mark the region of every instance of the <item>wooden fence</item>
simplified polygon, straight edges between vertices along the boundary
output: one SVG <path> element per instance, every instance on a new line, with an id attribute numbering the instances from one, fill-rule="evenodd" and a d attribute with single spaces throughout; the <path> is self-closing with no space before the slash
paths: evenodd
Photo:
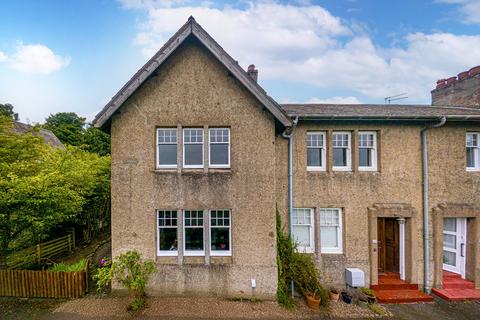
<path id="1" fill-rule="evenodd" d="M 0 296 L 21 297 L 52 298 L 78 298 L 83 296 L 88 290 L 88 276 L 86 271 L 74 272 L 59 272 L 45 271 L 23 270 L 10 270 L 0 270 Z"/>
<path id="2" fill-rule="evenodd" d="M 44 259 L 50 259 L 63 253 L 71 251 L 75 248 L 75 234 L 73 229 L 67 235 L 42 243 L 36 245 L 13 253 L 7 256 L 6 263 L 7 268 L 15 269 L 28 267 L 36 264 L 40 264 L 46 260 Z"/>

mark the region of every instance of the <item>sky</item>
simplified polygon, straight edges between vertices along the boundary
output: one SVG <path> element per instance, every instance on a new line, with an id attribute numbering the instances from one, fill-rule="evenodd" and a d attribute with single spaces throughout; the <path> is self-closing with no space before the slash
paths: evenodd
<path id="1" fill-rule="evenodd" d="M 0 1 L 0 102 L 13 104 L 22 121 L 31 123 L 42 122 L 49 115 L 58 112 L 75 112 L 91 121 L 95 115 L 139 68 L 193 15 L 198 23 L 244 68 L 253 63 L 259 69 L 259 82 L 278 103 L 384 103 L 384 97 L 405 93 L 408 98 L 399 102 L 407 104 L 430 104 L 430 92 L 435 86 L 436 80 L 452 76 L 480 64 L 480 0 L 375 0 L 273 1 L 115 0 L 56 0 L 6 1 Z"/>

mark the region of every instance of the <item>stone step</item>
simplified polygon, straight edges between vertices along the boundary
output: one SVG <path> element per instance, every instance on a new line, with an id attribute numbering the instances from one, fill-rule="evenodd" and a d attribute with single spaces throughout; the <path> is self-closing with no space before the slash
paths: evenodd
<path id="1" fill-rule="evenodd" d="M 424 293 L 417 289 L 415 290 L 409 289 L 404 290 L 374 290 L 376 296 L 379 303 L 390 304 L 408 303 L 425 302 L 433 302 L 433 297 Z"/>

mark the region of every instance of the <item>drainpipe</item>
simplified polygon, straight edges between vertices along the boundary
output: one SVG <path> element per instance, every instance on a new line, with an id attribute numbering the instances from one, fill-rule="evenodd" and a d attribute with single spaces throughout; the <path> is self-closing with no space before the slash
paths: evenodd
<path id="1" fill-rule="evenodd" d="M 298 122 L 298 116 L 296 116 L 293 121 L 293 125 L 282 133 L 282 137 L 288 139 L 288 162 L 289 192 L 289 221 L 290 237 L 293 241 L 293 181 L 293 158 L 292 160 L 293 154 L 293 134 Z M 294 298 L 294 284 L 292 279 L 291 288 L 291 293 L 292 301 Z"/>
<path id="2" fill-rule="evenodd" d="M 443 126 L 446 122 L 446 117 L 442 116 L 437 124 L 429 126 L 425 126 L 421 131 L 422 159 L 423 188 L 423 229 L 424 251 L 424 291 L 430 295 L 431 289 L 429 278 L 430 272 L 430 252 L 429 243 L 430 245 L 429 236 L 429 174 L 428 157 L 427 134 L 427 130 L 431 128 L 437 128 Z"/>

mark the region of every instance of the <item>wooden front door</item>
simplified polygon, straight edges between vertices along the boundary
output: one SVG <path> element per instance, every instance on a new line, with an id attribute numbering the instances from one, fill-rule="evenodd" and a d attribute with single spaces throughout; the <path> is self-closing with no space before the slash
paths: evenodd
<path id="1" fill-rule="evenodd" d="M 399 226 L 397 220 L 394 218 L 377 218 L 378 242 L 378 270 L 380 273 L 387 272 L 399 272 Z"/>

